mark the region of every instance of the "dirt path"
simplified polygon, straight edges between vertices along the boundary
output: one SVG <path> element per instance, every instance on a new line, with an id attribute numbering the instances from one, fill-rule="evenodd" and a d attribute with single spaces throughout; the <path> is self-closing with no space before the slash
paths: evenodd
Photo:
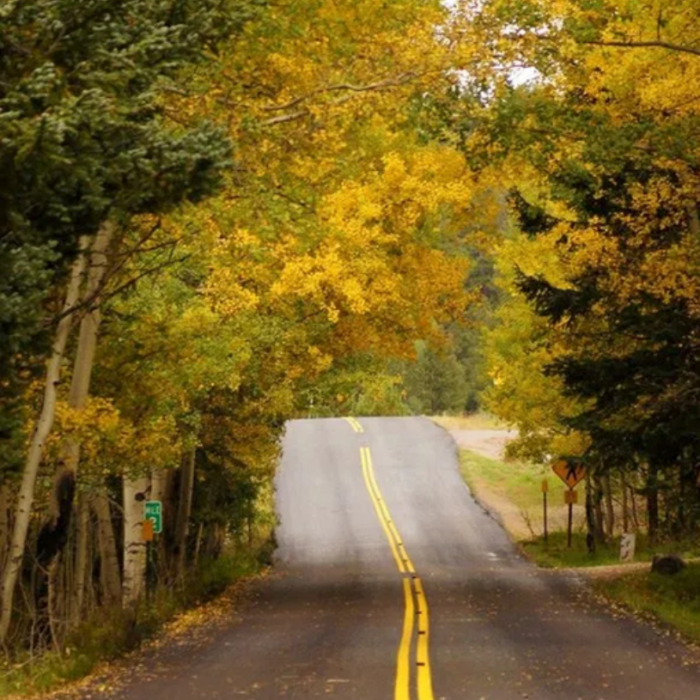
<path id="1" fill-rule="evenodd" d="M 449 431 L 455 441 L 460 448 L 472 451 L 492 459 L 503 459 L 506 443 L 517 436 L 517 431 L 513 430 L 493 429 L 450 429 Z"/>

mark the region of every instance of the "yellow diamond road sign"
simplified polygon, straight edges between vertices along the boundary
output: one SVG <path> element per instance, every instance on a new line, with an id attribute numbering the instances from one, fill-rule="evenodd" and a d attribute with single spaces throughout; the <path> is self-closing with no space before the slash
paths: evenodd
<path id="1" fill-rule="evenodd" d="M 561 459 L 552 464 L 552 469 L 557 476 L 570 488 L 574 488 L 579 482 L 585 478 L 586 470 L 583 466 Z"/>

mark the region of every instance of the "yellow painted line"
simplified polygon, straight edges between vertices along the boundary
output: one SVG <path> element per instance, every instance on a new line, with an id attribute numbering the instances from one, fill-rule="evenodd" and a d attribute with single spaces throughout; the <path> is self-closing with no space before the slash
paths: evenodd
<path id="1" fill-rule="evenodd" d="M 415 609 L 410 579 L 404 577 L 403 582 L 405 605 L 403 628 L 397 659 L 394 700 L 410 700 L 410 660 L 411 646 L 415 614 Z"/>
<path id="2" fill-rule="evenodd" d="M 401 573 L 405 573 L 406 569 L 398 550 L 397 546 L 382 509 L 382 505 L 381 496 L 375 493 L 371 478 L 371 465 L 368 447 L 360 447 L 360 453 L 364 480 L 371 499 L 377 513 L 379 521 L 383 528 L 398 568 Z"/>
<path id="3" fill-rule="evenodd" d="M 418 634 L 416 659 L 417 663 L 417 676 L 418 700 L 434 700 L 429 652 L 429 612 L 426 597 L 420 579 L 416 577 L 412 580 L 416 594 L 416 608 L 418 619 Z"/>
<path id="4" fill-rule="evenodd" d="M 403 578 L 405 605 L 403 628 L 397 659 L 394 700 L 410 700 L 411 656 L 414 622 L 417 617 L 416 678 L 418 700 L 434 700 L 429 650 L 430 637 L 429 626 L 429 609 L 420 577 Z M 399 572 L 415 574 L 415 569 L 391 516 L 375 478 L 370 449 L 362 446 L 360 452 L 364 481 L 396 562 Z"/>
<path id="5" fill-rule="evenodd" d="M 346 417 L 345 419 L 356 433 L 363 433 L 364 429 L 357 419 L 353 417 Z"/>
<path id="6" fill-rule="evenodd" d="M 372 485 L 376 500 L 379 504 L 385 522 L 390 531 L 402 562 L 406 571 L 410 573 L 415 573 L 415 569 L 392 519 L 375 478 L 372 463 L 371 454 L 369 448 L 365 448 L 366 452 L 367 469 L 370 481 Z"/>

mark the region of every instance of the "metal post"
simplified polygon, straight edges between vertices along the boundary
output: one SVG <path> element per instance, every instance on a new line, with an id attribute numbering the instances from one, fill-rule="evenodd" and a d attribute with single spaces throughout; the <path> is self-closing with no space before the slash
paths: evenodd
<path id="1" fill-rule="evenodd" d="M 568 524 L 567 543 L 567 547 L 570 548 L 572 547 L 572 532 L 573 510 L 573 495 L 569 498 L 568 511 Z"/>
<path id="2" fill-rule="evenodd" d="M 548 514 L 547 501 L 547 494 L 546 490 L 543 494 L 543 511 L 544 533 L 544 541 L 546 545 L 548 542 L 548 522 L 547 518 Z"/>

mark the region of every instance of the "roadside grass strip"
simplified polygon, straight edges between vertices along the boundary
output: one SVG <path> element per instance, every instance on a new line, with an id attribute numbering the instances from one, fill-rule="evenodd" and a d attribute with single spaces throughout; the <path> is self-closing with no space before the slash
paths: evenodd
<path id="1" fill-rule="evenodd" d="M 384 500 L 376 480 L 372 463 L 371 453 L 369 447 L 360 447 L 360 454 L 363 476 L 367 490 L 387 539 L 399 572 L 404 575 L 403 586 L 405 605 L 402 635 L 397 656 L 394 700 L 411 700 L 411 662 L 413 639 L 416 638 L 415 657 L 417 693 L 418 700 L 434 700 L 429 652 L 429 612 L 424 589 Z"/>
<path id="2" fill-rule="evenodd" d="M 700 562 L 691 562 L 685 570 L 673 576 L 669 576 L 648 572 L 640 572 L 609 579 L 592 580 L 593 589 L 612 602 L 639 616 L 669 625 L 679 632 L 684 638 L 696 644 L 700 644 Z"/>

